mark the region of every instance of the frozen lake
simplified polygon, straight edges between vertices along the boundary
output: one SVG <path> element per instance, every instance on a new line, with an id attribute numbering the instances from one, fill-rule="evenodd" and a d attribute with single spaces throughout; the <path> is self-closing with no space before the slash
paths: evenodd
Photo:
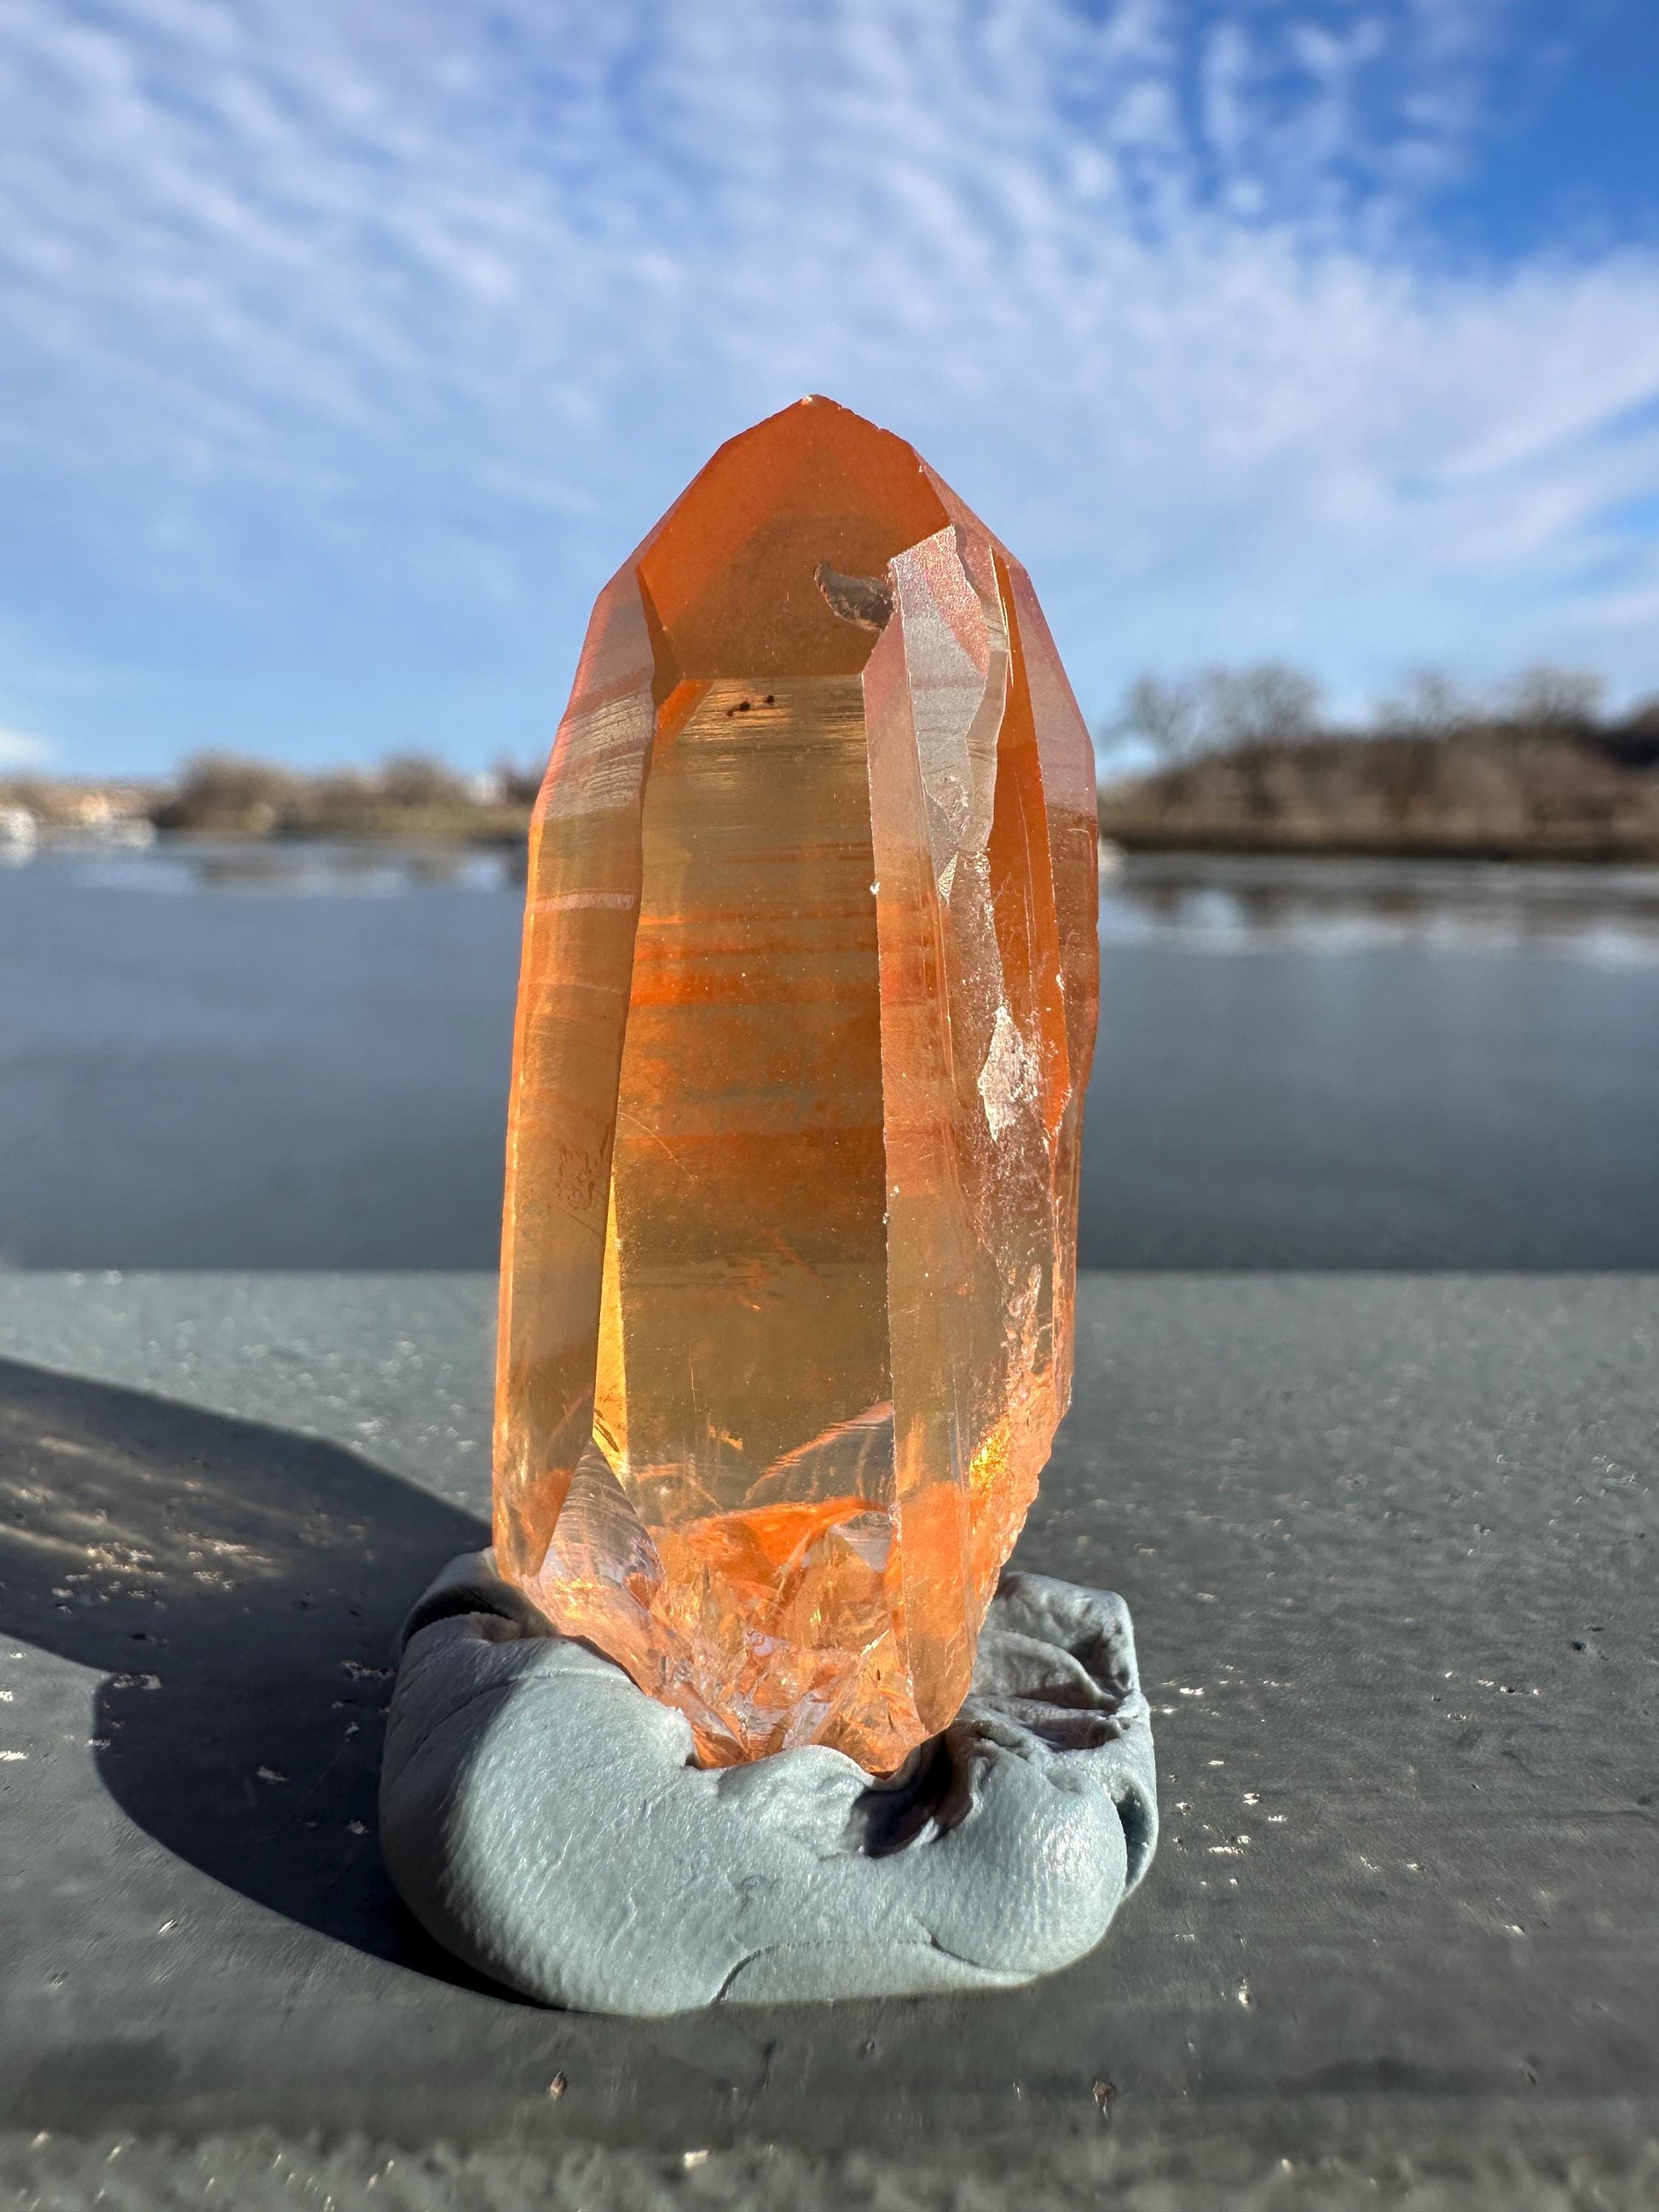
<path id="1" fill-rule="evenodd" d="M 1659 1257 L 1659 872 L 1156 857 L 1133 860 L 1103 884 L 1103 1023 L 1087 1123 L 1082 1245 L 1085 1265 L 1141 1267 L 1656 1268 Z M 473 1267 L 494 1263 L 520 891 L 507 860 L 492 854 L 262 848 L 40 854 L 0 871 L 0 1262 L 21 1267 Z"/>

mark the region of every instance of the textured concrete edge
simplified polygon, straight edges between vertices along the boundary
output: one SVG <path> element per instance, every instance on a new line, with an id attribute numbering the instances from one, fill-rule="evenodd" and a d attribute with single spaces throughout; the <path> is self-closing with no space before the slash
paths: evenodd
<path id="1" fill-rule="evenodd" d="M 0 2204 L 71 2212 L 110 2206 L 112 2166 L 125 2203 L 152 2212 L 190 2212 L 221 2197 L 246 2212 L 287 2212 L 296 2202 L 328 2199 L 342 2208 L 392 2203 L 395 2212 L 505 2212 L 533 2203 L 550 2212 L 664 2212 L 687 2203 L 687 2164 L 696 2162 L 696 2203 L 750 2212 L 842 2212 L 846 2205 L 878 2203 L 885 2212 L 938 2212 L 1006 2205 L 1030 2212 L 1353 2212 L 1455 2204 L 1459 2212 L 1580 2212 L 1591 2201 L 1604 2212 L 1648 2212 L 1659 2197 L 1659 2141 L 1652 2127 L 1613 2114 L 1597 2129 L 1582 2110 L 1547 2106 L 1516 2125 L 1476 2127 L 1393 2101 L 1363 2122 L 1318 2128 L 1287 2157 L 1284 2128 L 1235 2114 L 1225 2127 L 1205 2126 L 1188 2106 L 1178 2126 L 1157 2106 L 1136 2125 L 1121 2115 L 1109 2128 L 1044 2142 L 911 2145 L 897 2156 L 861 2143 L 827 2151 L 769 2142 L 679 2147 L 510 2140 L 483 2150 L 427 2141 L 383 2140 L 354 2128 L 290 2131 L 263 2126 L 174 2135 L 103 2130 L 85 2136 L 0 2130 Z"/>
<path id="2" fill-rule="evenodd" d="M 544 2002 L 622 2014 L 659 2015 L 720 2002 L 763 2003 L 1013 1985 L 1071 1963 L 1095 1947 L 1152 1859 L 1158 1825 L 1150 1715 L 1138 1683 L 1132 1626 L 1121 1599 L 1036 1576 L 1005 1575 L 982 1634 L 973 1692 L 953 1725 L 892 1782 L 875 1782 L 843 1753 L 811 1746 L 724 1771 L 697 1768 L 688 1722 L 641 1692 L 622 1670 L 586 1647 L 556 1636 L 483 1552 L 453 1561 L 409 1616 L 389 1721 L 380 1795 L 381 1845 L 394 1882 L 418 1918 L 444 1946 L 491 1977 Z"/>

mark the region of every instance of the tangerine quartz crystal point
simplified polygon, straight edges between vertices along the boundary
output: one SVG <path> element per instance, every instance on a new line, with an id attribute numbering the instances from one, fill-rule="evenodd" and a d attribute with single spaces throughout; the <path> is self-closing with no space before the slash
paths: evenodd
<path id="1" fill-rule="evenodd" d="M 562 1632 L 587 1639 L 690 1721 L 700 1759 L 718 1766 L 820 1741 L 883 1773 L 951 1721 L 969 1687 L 977 1634 L 1068 1401 L 1072 1370 L 1080 1116 L 1097 1007 L 1096 816 L 1091 747 L 1028 579 L 1012 557 L 907 444 L 824 398 L 805 400 L 725 445 L 599 597 L 532 825 L 508 1138 L 496 1422 L 495 1538 L 499 1561 Z"/>

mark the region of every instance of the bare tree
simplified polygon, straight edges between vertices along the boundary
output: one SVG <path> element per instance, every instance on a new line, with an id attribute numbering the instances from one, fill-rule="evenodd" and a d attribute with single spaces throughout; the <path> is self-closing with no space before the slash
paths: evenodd
<path id="1" fill-rule="evenodd" d="M 1524 671 L 1507 685 L 1500 696 L 1504 718 L 1518 726 L 1535 730 L 1585 730 L 1595 726 L 1605 688 L 1604 679 L 1594 672 L 1538 663 Z"/>
<path id="2" fill-rule="evenodd" d="M 1203 732 L 1199 685 L 1191 679 L 1170 683 L 1146 672 L 1128 685 L 1117 716 L 1102 732 L 1108 738 L 1138 738 L 1149 744 L 1163 763 L 1173 764 L 1188 758 L 1201 748 Z"/>
<path id="3" fill-rule="evenodd" d="M 157 819 L 164 827 L 206 830 L 219 830 L 262 834 L 273 827 L 304 790 L 301 780 L 291 772 L 259 761 L 226 752 L 213 751 L 197 756 L 185 764 L 175 796 L 158 811 Z"/>
<path id="4" fill-rule="evenodd" d="M 441 763 L 419 754 L 393 755 L 384 763 L 380 776 L 380 788 L 386 799 L 395 805 L 415 807 L 449 807 L 466 803 L 468 794 L 459 778 Z"/>
<path id="5" fill-rule="evenodd" d="M 1118 715 L 1103 735 L 1143 739 L 1165 763 L 1178 764 L 1202 754 L 1264 744 L 1302 744 L 1319 732 L 1322 692 L 1315 679 L 1284 662 L 1267 661 L 1237 668 L 1214 665 L 1185 680 L 1168 681 L 1146 673 L 1129 685 Z"/>
<path id="6" fill-rule="evenodd" d="M 504 802 L 514 804 L 533 804 L 538 796 L 544 775 L 544 767 L 533 762 L 526 768 L 503 754 L 497 757 L 493 771 L 497 779 Z"/>
<path id="7" fill-rule="evenodd" d="M 1263 744 L 1300 744 L 1319 733 L 1322 689 L 1311 677 L 1285 662 L 1269 660 L 1236 669 L 1212 667 L 1203 678 L 1203 718 L 1211 749 L 1235 750 Z"/>
<path id="8" fill-rule="evenodd" d="M 1478 720 L 1478 706 L 1468 690 L 1446 671 L 1424 664 L 1407 672 L 1398 692 L 1379 702 L 1373 718 L 1380 731 L 1415 737 L 1443 738 Z"/>

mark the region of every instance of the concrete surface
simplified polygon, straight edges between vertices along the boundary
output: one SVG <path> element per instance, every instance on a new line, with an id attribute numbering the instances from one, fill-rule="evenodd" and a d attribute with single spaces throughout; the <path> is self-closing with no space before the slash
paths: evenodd
<path id="1" fill-rule="evenodd" d="M 1155 1869 L 1098 1953 L 1024 1990 L 628 2022 L 539 2011 L 465 1974 L 424 1940 L 391 1895 L 372 1834 L 380 1726 L 397 1622 L 434 1566 L 480 1540 L 486 1490 L 491 1285 L 482 1278 L 17 1277 L 0 1277 L 0 2185 L 17 2204 L 371 2203 L 1077 2205 L 1486 2204 L 1557 2206 L 1651 2202 L 1659 2133 L 1659 1653 L 1650 1547 L 1659 1369 L 1659 1282 L 1652 1278 L 1096 1277 L 1083 1285 L 1079 1397 L 1018 1558 L 1026 1568 L 1120 1589 L 1133 1607 L 1158 1735 L 1164 1839 Z"/>

